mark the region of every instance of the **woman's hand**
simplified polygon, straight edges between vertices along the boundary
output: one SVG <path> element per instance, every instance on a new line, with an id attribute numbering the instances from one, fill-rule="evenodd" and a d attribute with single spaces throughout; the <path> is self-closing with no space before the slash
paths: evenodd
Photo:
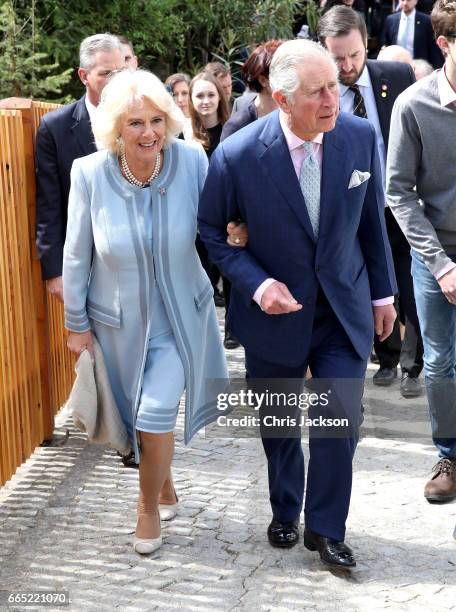
<path id="1" fill-rule="evenodd" d="M 247 225 L 242 222 L 230 222 L 227 226 L 227 234 L 228 232 L 227 242 L 230 246 L 237 247 L 246 247 L 248 240 L 248 234 Z"/>
<path id="2" fill-rule="evenodd" d="M 86 349 L 88 350 L 93 360 L 94 358 L 94 353 L 92 332 L 90 331 L 81 333 L 71 332 L 68 333 L 67 346 L 70 351 L 74 353 L 78 356 Z"/>

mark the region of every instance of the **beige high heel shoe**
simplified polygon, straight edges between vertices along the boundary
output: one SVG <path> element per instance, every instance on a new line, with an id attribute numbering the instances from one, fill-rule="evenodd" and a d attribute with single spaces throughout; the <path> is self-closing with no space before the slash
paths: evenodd
<path id="1" fill-rule="evenodd" d="M 133 544 L 134 551 L 140 554 L 149 554 L 154 552 L 160 548 L 162 544 L 162 537 L 161 534 L 158 538 L 152 539 L 146 539 L 138 538 L 134 535 Z"/>
<path id="2" fill-rule="evenodd" d="M 176 493 L 174 489 L 174 494 L 177 501 L 173 504 L 169 504 L 159 503 L 159 509 L 160 519 L 163 521 L 168 521 L 173 519 L 177 514 L 179 501 Z"/>
<path id="3" fill-rule="evenodd" d="M 140 554 L 150 554 L 154 552 L 160 548 L 162 544 L 162 536 L 160 532 L 160 536 L 156 538 L 139 538 L 135 535 L 133 539 L 133 547 L 135 551 Z"/>

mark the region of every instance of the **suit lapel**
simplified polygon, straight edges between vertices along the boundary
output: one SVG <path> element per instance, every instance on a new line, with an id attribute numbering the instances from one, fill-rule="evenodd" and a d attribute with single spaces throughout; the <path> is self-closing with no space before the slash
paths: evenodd
<path id="1" fill-rule="evenodd" d="M 396 15 L 394 21 L 393 19 L 392 32 L 392 40 L 396 41 L 395 44 L 397 44 L 397 40 L 399 32 L 400 20 L 400 13 Z"/>
<path id="2" fill-rule="evenodd" d="M 413 43 L 414 57 L 420 56 L 419 55 L 417 47 L 420 36 L 421 22 L 418 12 L 416 10 L 415 15 L 415 26 Z"/>
<path id="3" fill-rule="evenodd" d="M 85 103 L 85 95 L 77 103 L 72 117 L 73 117 L 74 122 L 71 128 L 77 148 L 83 156 L 90 154 L 96 151 L 96 148 L 92 131 L 88 112 Z"/>
<path id="4" fill-rule="evenodd" d="M 307 209 L 284 135 L 280 125 L 278 111 L 270 114 L 272 115 L 266 123 L 259 139 L 266 147 L 260 154 L 260 162 L 264 169 L 267 178 L 272 181 L 279 192 L 288 205 L 293 211 L 305 229 L 311 239 L 315 241 L 313 230 L 310 221 Z"/>
<path id="5" fill-rule="evenodd" d="M 340 137 L 340 118 L 332 131 L 324 133 L 323 142 L 322 177 L 320 207 L 320 225 L 319 236 L 323 238 L 337 227 L 337 219 L 335 219 L 337 212 L 337 204 L 341 199 L 341 194 L 348 184 L 348 177 L 346 177 L 346 167 L 347 153 Z"/>
<path id="6" fill-rule="evenodd" d="M 390 86 L 389 80 L 381 68 L 381 62 L 373 60 L 368 60 L 367 66 L 371 81 L 381 130 L 386 149 L 387 148 L 389 135 L 390 124 L 393 102 L 392 97 L 388 93 Z"/>

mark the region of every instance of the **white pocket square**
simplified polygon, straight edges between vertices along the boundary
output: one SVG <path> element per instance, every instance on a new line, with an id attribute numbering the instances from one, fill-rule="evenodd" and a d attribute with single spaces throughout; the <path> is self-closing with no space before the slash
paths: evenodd
<path id="1" fill-rule="evenodd" d="M 349 182 L 348 189 L 351 189 L 357 187 L 370 178 L 371 174 L 368 172 L 362 172 L 358 170 L 354 170 L 352 174 Z"/>

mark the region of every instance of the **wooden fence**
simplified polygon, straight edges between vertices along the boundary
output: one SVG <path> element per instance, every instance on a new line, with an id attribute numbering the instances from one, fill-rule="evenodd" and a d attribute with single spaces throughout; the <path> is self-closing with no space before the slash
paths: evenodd
<path id="1" fill-rule="evenodd" d="M 67 397 L 73 380 L 73 360 L 65 346 L 62 305 L 53 298 L 47 296 L 35 250 L 35 187 L 34 138 L 41 116 L 57 106 L 34 102 L 24 99 L 13 98 L 0 101 L 0 485 L 7 481 L 40 443 L 53 437 L 54 416 Z"/>

